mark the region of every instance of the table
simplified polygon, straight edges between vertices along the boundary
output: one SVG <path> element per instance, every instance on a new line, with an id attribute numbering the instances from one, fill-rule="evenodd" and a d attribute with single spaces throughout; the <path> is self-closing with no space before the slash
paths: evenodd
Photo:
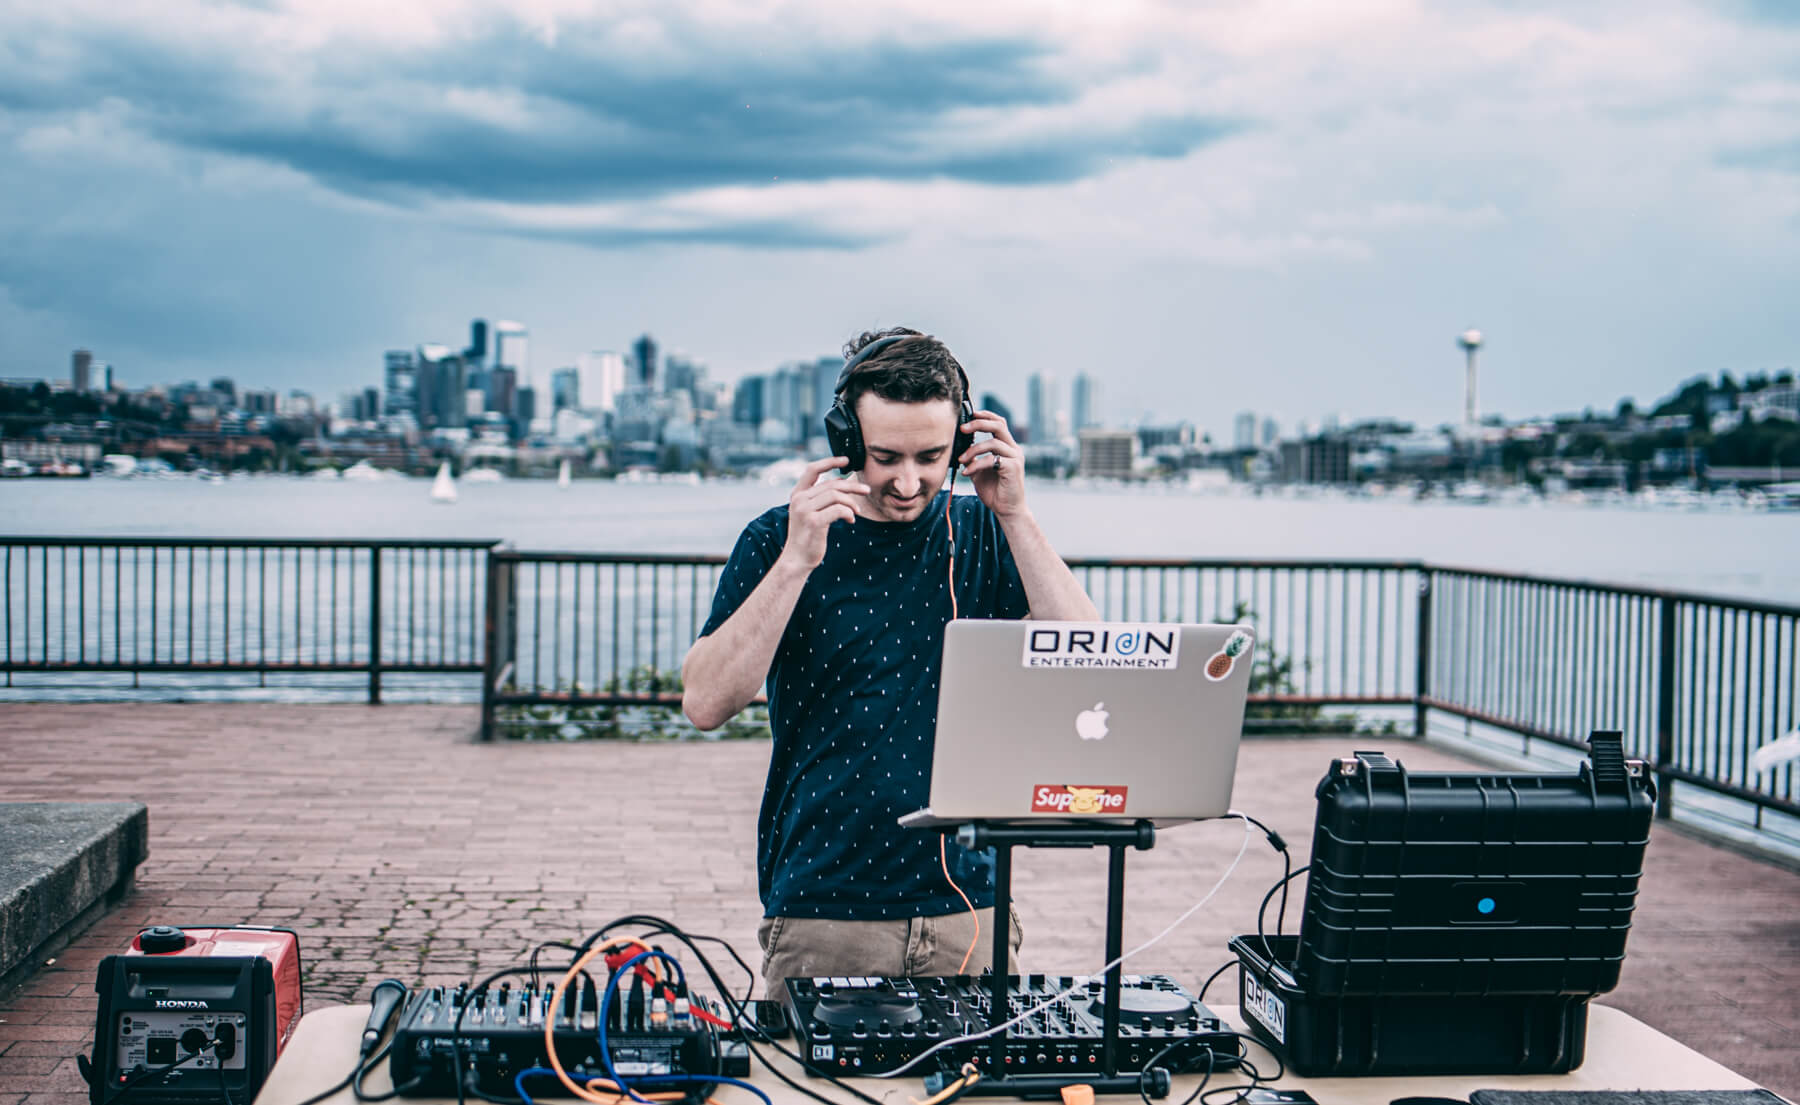
<path id="1" fill-rule="evenodd" d="M 1320 1105 L 1383 1105 L 1402 1097 L 1446 1097 L 1464 1099 L 1476 1088 L 1531 1090 L 1727 1090 L 1756 1088 L 1756 1084 L 1622 1012 L 1604 1005 L 1590 1004 L 1585 1064 L 1567 1075 L 1398 1077 L 1308 1079 L 1290 1075 L 1275 1084 L 1282 1088 L 1307 1089 Z M 368 1006 L 331 1006 L 305 1015 L 254 1105 L 295 1105 L 341 1080 L 353 1068 Z M 860 1089 L 892 1105 L 904 1105 L 923 1094 L 919 1078 L 876 1079 L 851 1079 Z M 777 1105 L 812 1104 L 756 1064 L 751 1080 L 768 1092 Z M 754 1096 L 737 1087 L 720 1087 L 714 1096 L 722 1105 L 760 1105 Z M 365 1090 L 373 1094 L 391 1088 L 385 1062 L 365 1078 Z M 1212 1010 L 1234 1028 L 1248 1032 L 1236 1007 L 1213 1005 Z M 1175 1105 L 1198 1083 L 1198 1076 L 1176 1077 L 1174 1095 L 1166 1100 Z M 328 1101 L 330 1105 L 356 1105 L 347 1087 Z M 830 1097 L 833 1087 L 823 1080 L 807 1079 L 809 1085 Z M 772 1055 L 788 1074 L 804 1079 L 796 1065 Z M 1259 1065 L 1265 1057 L 1258 1045 L 1251 1050 Z M 1134 1099 L 1114 1097 L 1097 1100 L 1125 1102 Z M 547 1101 L 574 1101 L 570 1098 L 545 1097 Z M 1263 1069 L 1274 1070 L 1272 1059 Z"/>

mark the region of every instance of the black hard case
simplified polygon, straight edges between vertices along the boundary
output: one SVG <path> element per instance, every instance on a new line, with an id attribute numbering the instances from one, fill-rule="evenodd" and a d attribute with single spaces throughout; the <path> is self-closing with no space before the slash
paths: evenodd
<path id="1" fill-rule="evenodd" d="M 1654 809 L 1655 786 L 1643 764 L 1625 760 L 1618 732 L 1595 732 L 1589 758 L 1576 772 L 1555 774 L 1413 773 L 1376 751 L 1335 762 L 1319 784 L 1312 861 L 1299 939 L 1264 944 L 1255 936 L 1234 940 L 1250 998 L 1280 1012 L 1283 1054 L 1301 1074 L 1561 1073 L 1581 1063 L 1588 998 L 1616 987 Z M 1250 1017 L 1259 1034 L 1274 1043 L 1272 1026 Z"/>

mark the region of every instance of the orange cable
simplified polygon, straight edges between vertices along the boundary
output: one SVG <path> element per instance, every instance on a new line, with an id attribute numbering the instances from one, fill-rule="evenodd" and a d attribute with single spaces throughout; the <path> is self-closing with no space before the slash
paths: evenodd
<path id="1" fill-rule="evenodd" d="M 544 1028 L 545 1047 L 551 1066 L 559 1080 L 571 1094 L 594 1105 L 615 1105 L 632 1100 L 619 1085 L 606 1080 L 598 1080 L 620 1092 L 609 1097 L 594 1093 L 573 1082 L 560 1062 L 554 1039 L 555 1005 L 554 1001 L 545 1017 Z M 645 951 L 652 950 L 641 941 L 629 938 L 619 938 L 591 948 L 572 963 L 555 990 L 555 1001 L 560 1002 L 572 981 L 584 966 L 597 956 L 621 946 L 634 946 Z M 687 1097 L 683 1092 L 640 1095 L 654 1101 L 677 1101 Z M 612 987 L 615 981 L 609 976 L 607 987 Z"/>
<path id="2" fill-rule="evenodd" d="M 953 621 L 958 618 L 958 612 L 956 594 L 956 580 L 954 572 L 955 550 L 954 528 L 951 518 L 951 504 L 954 493 L 954 485 L 958 468 L 954 463 L 949 471 L 949 485 L 946 501 L 945 519 L 949 537 L 948 582 Z"/>
<path id="3" fill-rule="evenodd" d="M 962 899 L 970 912 L 974 925 L 974 934 L 956 973 L 959 975 L 964 974 L 973 952 L 979 943 L 981 934 L 979 915 L 969 898 L 951 876 L 947 864 L 947 838 L 945 834 L 940 834 L 940 862 L 947 881 Z"/>

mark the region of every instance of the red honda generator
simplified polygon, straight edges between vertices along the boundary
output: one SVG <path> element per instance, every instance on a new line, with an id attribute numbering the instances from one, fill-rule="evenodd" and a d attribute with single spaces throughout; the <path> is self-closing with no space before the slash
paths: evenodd
<path id="1" fill-rule="evenodd" d="M 260 1089 L 302 1014 L 301 974 L 297 934 L 288 929 L 241 926 L 185 928 L 158 925 L 138 932 L 126 953 L 108 956 L 100 963 L 96 981 L 98 1008 L 92 1061 L 79 1064 L 90 1084 L 90 1105 L 109 1105 L 122 1097 L 131 1105 L 212 1105 L 223 1100 L 248 1102 Z"/>

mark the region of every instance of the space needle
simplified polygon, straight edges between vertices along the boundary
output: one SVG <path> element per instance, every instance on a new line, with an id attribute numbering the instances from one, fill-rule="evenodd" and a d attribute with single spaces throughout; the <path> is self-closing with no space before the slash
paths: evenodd
<path id="1" fill-rule="evenodd" d="M 1456 340 L 1466 355 L 1465 427 L 1472 432 L 1476 426 L 1478 421 L 1477 354 L 1483 340 L 1482 334 L 1478 329 L 1470 328 L 1461 333 Z"/>

